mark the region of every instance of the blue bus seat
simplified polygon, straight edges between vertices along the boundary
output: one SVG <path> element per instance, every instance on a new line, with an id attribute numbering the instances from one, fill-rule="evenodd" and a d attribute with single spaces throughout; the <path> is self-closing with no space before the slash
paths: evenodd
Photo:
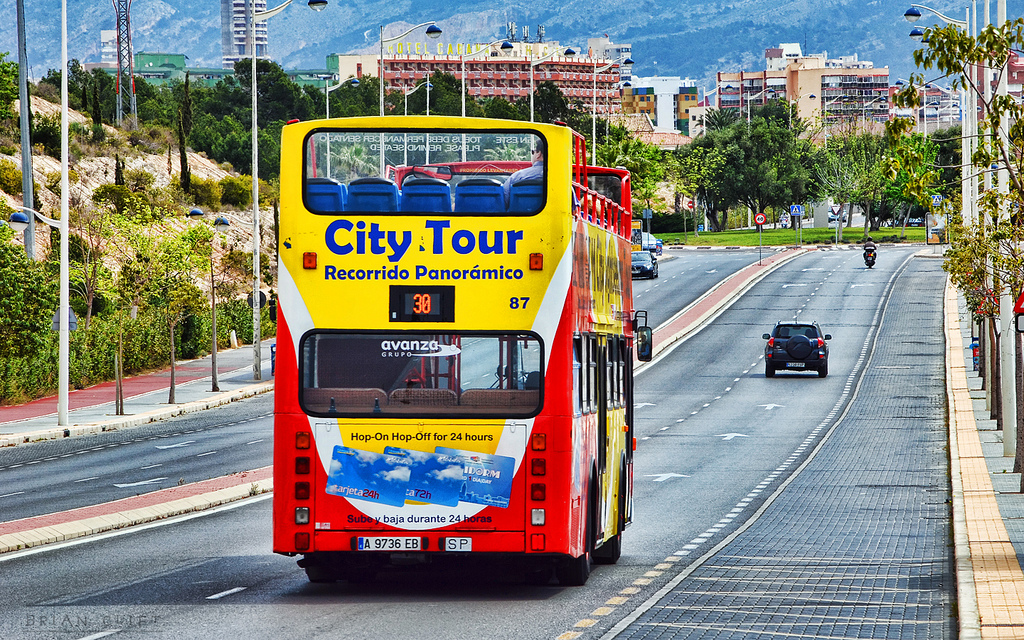
<path id="1" fill-rule="evenodd" d="M 505 204 L 503 182 L 493 178 L 470 178 L 458 183 L 455 190 L 454 211 L 459 212 L 488 213 L 504 213 L 506 209 Z"/>
<path id="2" fill-rule="evenodd" d="M 310 211 L 320 213 L 342 212 L 345 208 L 346 192 L 346 186 L 335 179 L 319 177 L 317 178 L 310 178 L 305 181 L 306 202 Z"/>
<path id="3" fill-rule="evenodd" d="M 509 212 L 526 213 L 534 213 L 540 211 L 543 205 L 544 197 L 544 183 L 542 178 L 535 178 L 514 183 L 510 189 Z"/>
<path id="4" fill-rule="evenodd" d="M 443 179 L 424 177 L 422 178 L 411 178 L 403 183 L 401 193 L 401 208 L 403 212 L 411 212 L 452 213 L 451 186 Z"/>
<path id="5" fill-rule="evenodd" d="M 347 205 L 347 209 L 351 211 L 399 212 L 398 199 L 398 186 L 392 181 L 384 178 L 368 177 L 353 180 L 349 183 Z"/>

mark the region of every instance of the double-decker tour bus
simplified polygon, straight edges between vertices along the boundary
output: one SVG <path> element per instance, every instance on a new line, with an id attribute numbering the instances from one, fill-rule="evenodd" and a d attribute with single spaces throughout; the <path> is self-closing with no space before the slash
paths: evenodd
<path id="1" fill-rule="evenodd" d="M 507 560 L 530 581 L 584 584 L 592 562 L 613 563 L 620 557 L 622 533 L 631 519 L 633 436 L 632 385 L 633 351 L 650 360 L 650 327 L 632 305 L 629 184 L 625 170 L 587 166 L 584 139 L 565 126 L 499 120 L 435 117 L 351 118 L 288 124 L 282 138 L 274 448 L 273 546 L 276 553 L 304 556 L 299 561 L 311 581 L 364 580 L 391 565 L 444 562 L 473 556 Z"/>

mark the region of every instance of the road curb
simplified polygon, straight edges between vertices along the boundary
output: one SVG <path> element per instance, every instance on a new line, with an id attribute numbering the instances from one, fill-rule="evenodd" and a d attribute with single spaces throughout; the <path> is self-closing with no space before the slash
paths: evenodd
<path id="1" fill-rule="evenodd" d="M 953 530 L 959 628 L 958 637 L 964 640 L 976 640 L 981 638 L 980 615 L 968 533 L 965 500 L 957 434 L 961 421 L 966 420 L 967 415 L 958 415 L 957 410 L 964 410 L 962 394 L 968 394 L 957 308 L 956 294 L 951 282 L 947 277 L 944 299 L 944 321 L 946 337 L 946 353 L 945 364 L 947 399 L 947 410 L 950 422 L 948 430 L 952 497 Z M 967 408 L 971 408 L 969 395 L 966 399 Z M 973 414 L 970 419 L 973 424 Z"/>
<path id="2" fill-rule="evenodd" d="M 20 524 L 31 526 L 31 522 L 67 515 L 95 513 L 85 517 L 17 530 L 0 535 L 0 555 L 44 545 L 111 531 L 204 510 L 273 491 L 272 467 L 265 468 L 158 491 L 99 505 L 2 524 L 5 529 L 16 528 Z M 223 482 L 225 478 L 237 480 L 236 484 L 211 491 L 202 491 L 205 485 Z M 144 504 L 169 493 L 186 493 L 183 497 L 163 502 Z M 188 496 L 190 490 L 201 491 Z"/>
<path id="3" fill-rule="evenodd" d="M 65 428 L 57 427 L 30 432 L 0 436 L 0 447 L 13 446 L 41 441 L 52 440 L 76 436 L 95 434 L 143 425 L 170 418 L 193 413 L 228 404 L 246 398 L 272 391 L 274 387 L 274 381 L 270 380 L 239 388 L 235 390 L 218 394 L 205 399 L 171 406 L 129 416 L 120 416 L 107 420 L 78 425 L 73 425 Z"/>

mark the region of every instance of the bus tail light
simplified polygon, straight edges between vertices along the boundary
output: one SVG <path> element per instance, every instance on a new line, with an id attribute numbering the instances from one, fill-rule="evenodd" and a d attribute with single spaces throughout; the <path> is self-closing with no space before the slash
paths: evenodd
<path id="1" fill-rule="evenodd" d="M 295 474 L 309 474 L 311 466 L 310 465 L 310 458 L 307 456 L 300 456 L 295 459 Z"/>
<path id="2" fill-rule="evenodd" d="M 545 551 L 545 538 L 544 534 L 531 534 L 531 551 Z"/>
<path id="3" fill-rule="evenodd" d="M 309 449 L 311 441 L 310 434 L 309 432 L 300 431 L 296 433 L 296 449 Z"/>
<path id="4" fill-rule="evenodd" d="M 539 253 L 531 253 L 529 256 L 529 270 L 543 270 L 543 254 Z"/>
<path id="5" fill-rule="evenodd" d="M 307 532 L 300 532 L 295 534 L 294 541 L 295 550 L 304 551 L 310 549 L 310 534 Z"/>
<path id="6" fill-rule="evenodd" d="M 542 501 L 546 499 L 546 483 L 532 483 L 530 492 L 531 494 L 531 499 L 535 501 Z"/>
<path id="7" fill-rule="evenodd" d="M 295 499 L 300 500 L 306 500 L 310 498 L 310 486 L 309 482 L 297 482 L 295 485 Z"/>
<path id="8" fill-rule="evenodd" d="M 303 260 L 302 264 L 304 269 L 317 269 L 317 256 L 316 252 L 303 252 Z"/>
<path id="9" fill-rule="evenodd" d="M 531 475 L 538 476 L 542 476 L 546 475 L 546 460 L 542 458 L 535 458 L 531 460 Z"/>
<path id="10" fill-rule="evenodd" d="M 534 526 L 543 526 L 545 523 L 545 509 L 541 508 L 537 509 L 531 509 L 531 524 Z"/>
<path id="11" fill-rule="evenodd" d="M 531 449 L 534 451 L 542 451 L 546 450 L 546 434 L 542 433 L 533 433 L 531 437 Z"/>
<path id="12" fill-rule="evenodd" d="M 305 525 L 309 524 L 310 511 L 308 507 L 296 507 L 295 510 L 295 525 Z"/>

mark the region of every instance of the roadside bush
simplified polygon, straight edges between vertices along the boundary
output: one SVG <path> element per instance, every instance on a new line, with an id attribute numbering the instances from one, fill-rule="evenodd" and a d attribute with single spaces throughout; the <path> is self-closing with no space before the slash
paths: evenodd
<path id="1" fill-rule="evenodd" d="M 222 190 L 221 201 L 224 205 L 231 206 L 238 209 L 247 209 L 251 204 L 252 199 L 251 186 L 251 178 L 230 176 L 226 176 L 219 183 Z"/>
<path id="2" fill-rule="evenodd" d="M 22 193 L 22 172 L 14 162 L 4 159 L 0 159 L 0 190 L 11 195 L 17 195 Z"/>
<path id="3" fill-rule="evenodd" d="M 192 175 L 191 178 L 191 193 L 193 201 L 197 206 L 204 207 L 212 211 L 216 211 L 220 208 L 222 192 L 220 184 L 213 180 L 208 180 Z"/>

